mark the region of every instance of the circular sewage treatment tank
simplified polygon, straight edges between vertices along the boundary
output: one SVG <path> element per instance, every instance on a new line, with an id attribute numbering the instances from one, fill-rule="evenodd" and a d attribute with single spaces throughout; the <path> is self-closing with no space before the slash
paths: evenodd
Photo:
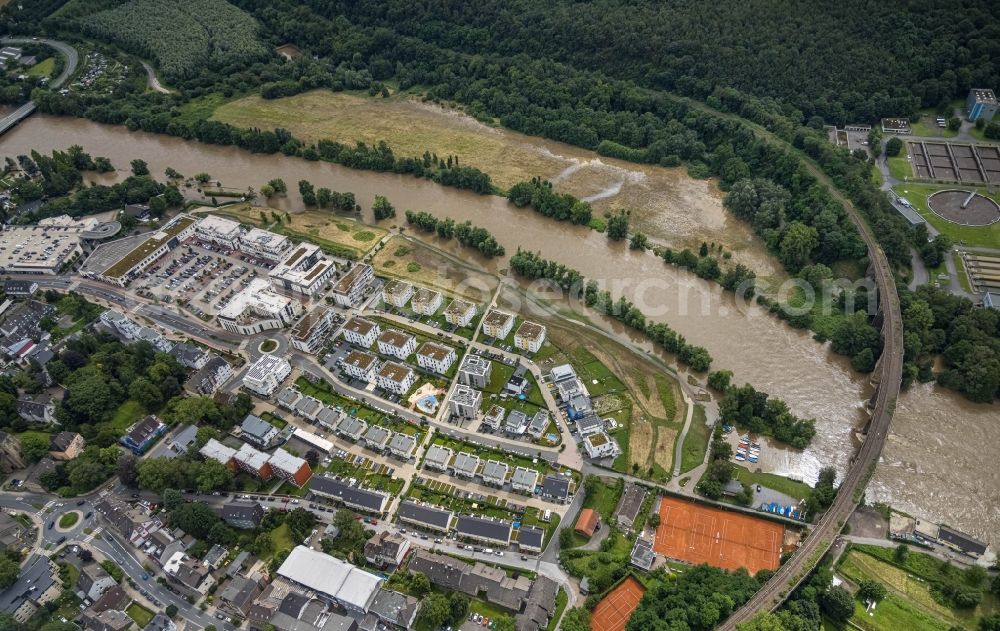
<path id="1" fill-rule="evenodd" d="M 967 226 L 988 226 L 1000 220 L 1000 205 L 991 199 L 971 191 L 951 189 L 936 192 L 928 198 L 928 207 L 937 215 L 950 222 Z"/>

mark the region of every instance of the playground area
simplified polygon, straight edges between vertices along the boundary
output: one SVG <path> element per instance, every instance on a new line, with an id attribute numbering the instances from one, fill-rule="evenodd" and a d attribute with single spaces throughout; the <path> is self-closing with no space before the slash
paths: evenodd
<path id="1" fill-rule="evenodd" d="M 591 631 L 623 631 L 630 617 L 637 607 L 645 591 L 642 585 L 635 579 L 630 576 L 604 597 L 595 607 L 591 616 Z"/>
<path id="2" fill-rule="evenodd" d="M 432 415 L 436 413 L 440 405 L 441 398 L 445 395 L 445 391 L 429 383 L 425 383 L 410 395 L 408 402 L 410 406 L 415 408 L 422 413 Z"/>
<path id="3" fill-rule="evenodd" d="M 660 523 L 656 530 L 654 545 L 655 552 L 669 558 L 693 564 L 705 563 L 728 570 L 734 570 L 744 566 L 752 575 L 763 569 L 774 570 L 779 567 L 785 527 L 777 523 L 734 512 L 713 508 L 690 501 L 665 496 L 660 499 L 659 511 Z"/>
<path id="4" fill-rule="evenodd" d="M 973 191 L 950 189 L 936 192 L 928 197 L 928 206 L 935 214 L 948 221 L 965 226 L 986 226 L 997 222 L 1000 218 L 1000 206 L 996 202 Z"/>

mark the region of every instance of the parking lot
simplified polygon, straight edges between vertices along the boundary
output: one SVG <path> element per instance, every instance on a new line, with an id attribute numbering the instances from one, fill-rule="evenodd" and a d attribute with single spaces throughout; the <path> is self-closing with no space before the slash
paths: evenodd
<path id="1" fill-rule="evenodd" d="M 136 289 L 139 294 L 157 298 L 164 301 L 187 305 L 190 311 L 204 319 L 212 318 L 229 302 L 236 293 L 248 285 L 253 278 L 267 274 L 274 264 L 268 261 L 255 259 L 241 252 L 235 252 L 223 246 L 205 243 L 196 238 L 190 238 L 179 247 L 168 253 L 139 277 Z"/>

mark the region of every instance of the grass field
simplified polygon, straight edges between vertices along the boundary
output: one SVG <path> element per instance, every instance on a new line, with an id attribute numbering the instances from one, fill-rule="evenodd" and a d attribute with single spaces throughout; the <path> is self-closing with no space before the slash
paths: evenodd
<path id="1" fill-rule="evenodd" d="M 495 277 L 478 271 L 471 266 L 460 265 L 449 258 L 418 242 L 394 235 L 372 258 L 372 264 L 377 274 L 405 280 L 412 283 L 444 293 L 442 307 L 447 306 L 454 295 L 478 303 L 488 301 L 496 287 L 497 281 Z M 439 321 L 444 322 L 443 315 Z"/>
<path id="2" fill-rule="evenodd" d="M 937 602 L 930 592 L 927 582 L 911 573 L 857 550 L 850 550 L 838 567 L 839 572 L 855 583 L 867 578 L 878 581 L 887 587 L 890 595 L 875 608 L 874 616 L 868 616 L 859 602 L 853 621 L 864 629 L 875 631 L 903 629 L 910 631 L 947 630 L 952 624 L 971 629 L 975 628 L 974 619 L 987 611 L 982 611 L 983 607 L 967 611 L 953 610 Z"/>
<path id="3" fill-rule="evenodd" d="M 80 516 L 79 512 L 75 511 L 72 511 L 61 516 L 59 521 L 58 526 L 63 529 L 70 528 L 76 524 L 79 520 Z"/>
<path id="4" fill-rule="evenodd" d="M 923 116 L 916 122 L 911 125 L 913 135 L 919 137 L 944 138 L 952 138 L 958 135 L 958 131 L 950 129 L 947 127 L 942 128 L 937 126 L 936 115 Z"/>
<path id="5" fill-rule="evenodd" d="M 273 544 L 273 550 L 272 557 L 284 551 L 289 551 L 295 547 L 295 542 L 292 540 L 290 531 L 287 524 L 282 524 L 270 532 L 270 538 Z"/>
<path id="6" fill-rule="evenodd" d="M 370 97 L 350 93 L 318 90 L 285 98 L 266 100 L 258 96 L 251 96 L 228 102 L 216 102 L 212 118 L 240 127 L 285 128 L 301 139 L 312 142 L 327 139 L 349 144 L 359 141 L 371 144 L 386 141 L 397 156 L 421 156 L 426 151 L 442 156 L 457 155 L 461 164 L 475 166 L 490 174 L 498 186 L 505 187 L 537 175 L 548 176 L 565 168 L 556 157 L 521 143 L 509 133 L 489 127 L 459 113 L 421 102 L 404 93 L 387 99 Z M 208 102 L 200 111 L 207 109 Z"/>
<path id="7" fill-rule="evenodd" d="M 953 185 L 945 185 L 909 183 L 895 187 L 895 192 L 907 199 L 925 220 L 942 233 L 950 237 L 957 243 L 963 243 L 970 246 L 995 247 L 1000 243 L 1000 221 L 989 226 L 963 226 L 947 221 L 930 210 L 927 204 L 927 200 L 930 195 L 940 190 L 957 187 Z M 976 191 L 1000 203 L 1000 193 L 990 192 L 983 188 L 977 188 Z M 963 190 L 973 188 L 967 185 L 962 185 Z"/>
<path id="8" fill-rule="evenodd" d="M 763 486 L 798 499 L 802 499 L 807 497 L 812 489 L 807 484 L 774 474 L 752 472 L 740 466 L 736 466 L 735 469 L 737 475 L 736 477 L 741 483 L 753 485 L 759 484 Z"/>
<path id="9" fill-rule="evenodd" d="M 124 402 L 116 411 L 110 420 L 105 423 L 99 425 L 112 427 L 118 434 L 123 434 L 126 429 L 141 418 L 145 414 L 145 410 L 141 403 L 137 401 L 129 399 Z"/>
<path id="10" fill-rule="evenodd" d="M 950 254 L 954 263 L 960 286 L 967 292 L 971 292 L 971 285 L 967 271 L 963 260 L 957 251 L 951 251 Z"/>
<path id="11" fill-rule="evenodd" d="M 910 161 L 908 161 L 904 151 L 898 155 L 893 157 L 887 157 L 887 162 L 891 176 L 899 180 L 905 181 L 913 177 L 913 171 Z"/>
<path id="12" fill-rule="evenodd" d="M 50 57 L 42 61 L 29 68 L 26 74 L 33 77 L 47 77 L 51 76 L 55 68 L 55 64 L 56 60 L 55 57 Z"/>
<path id="13" fill-rule="evenodd" d="M 144 628 L 147 626 L 154 616 L 153 612 L 136 602 L 132 602 L 126 609 L 125 613 L 134 621 L 135 621 L 139 628 Z"/>
<path id="14" fill-rule="evenodd" d="M 357 258 L 371 250 L 386 233 L 384 229 L 369 225 L 322 210 L 305 211 L 289 215 L 290 221 L 286 218 L 284 213 L 268 207 L 254 206 L 247 204 L 233 204 L 220 211 L 212 213 L 229 217 L 243 223 L 264 228 L 284 234 L 292 238 L 310 241 L 335 253 L 338 248 L 345 248 Z M 282 219 L 282 224 L 274 225 L 272 212 L 277 213 Z M 263 212 L 266 216 L 266 224 L 262 217 Z"/>
<path id="15" fill-rule="evenodd" d="M 685 438 L 682 448 L 681 473 L 686 473 L 703 463 L 711 436 L 712 429 L 706 425 L 705 411 L 703 406 L 696 404 L 691 423 Z"/>

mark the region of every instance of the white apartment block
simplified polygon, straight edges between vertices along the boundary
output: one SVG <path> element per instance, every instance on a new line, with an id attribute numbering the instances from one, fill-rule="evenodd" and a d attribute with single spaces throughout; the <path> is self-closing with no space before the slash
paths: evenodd
<path id="1" fill-rule="evenodd" d="M 223 245 L 232 249 L 239 249 L 240 239 L 243 235 L 244 231 L 239 222 L 224 217 L 209 215 L 199 220 L 195 227 L 195 234 L 200 240 L 215 244 Z"/>
<path id="2" fill-rule="evenodd" d="M 417 351 L 417 364 L 422 368 L 440 374 L 446 374 L 457 358 L 455 350 L 450 347 L 430 342 L 425 342 Z"/>
<path id="3" fill-rule="evenodd" d="M 382 297 L 384 303 L 400 309 L 407 304 L 414 293 L 414 289 L 411 284 L 397 280 L 393 280 L 388 282 L 383 286 Z"/>
<path id="4" fill-rule="evenodd" d="M 272 284 L 277 288 L 314 297 L 322 294 L 328 282 L 336 271 L 336 266 L 333 261 L 326 259 L 318 246 L 308 243 L 302 243 L 293 247 L 277 266 L 272 269 L 268 275 Z"/>
<path id="5" fill-rule="evenodd" d="M 517 329 L 514 339 L 515 347 L 521 350 L 534 353 L 540 350 L 545 340 L 546 334 L 546 327 L 532 322 L 524 321 Z"/>
<path id="6" fill-rule="evenodd" d="M 254 335 L 266 330 L 277 329 L 289 325 L 302 313 L 303 308 L 300 302 L 271 291 L 268 281 L 255 277 L 250 284 L 234 296 L 217 315 L 220 325 L 227 331 L 244 335 Z"/>
<path id="7" fill-rule="evenodd" d="M 341 364 L 345 372 L 351 376 L 357 379 L 368 382 L 372 382 L 376 380 L 376 376 L 381 366 L 376 356 L 370 353 L 354 350 L 345 357 Z"/>
<path id="8" fill-rule="evenodd" d="M 257 228 L 252 228 L 242 235 L 239 242 L 239 249 L 252 256 L 268 260 L 276 263 L 285 257 L 292 244 L 285 236 Z"/>
<path id="9" fill-rule="evenodd" d="M 498 405 L 494 404 L 487 411 L 482 422 L 495 431 L 498 431 L 503 423 L 506 413 L 506 409 Z"/>
<path id="10" fill-rule="evenodd" d="M 444 312 L 446 322 L 454 326 L 461 327 L 468 327 L 471 323 L 477 312 L 475 304 L 457 299 L 451 302 Z"/>
<path id="11" fill-rule="evenodd" d="M 268 354 L 264 354 L 250 366 L 243 378 L 243 386 L 255 393 L 270 398 L 282 383 L 291 373 L 291 365 L 283 358 Z"/>
<path id="12" fill-rule="evenodd" d="M 490 380 L 492 365 L 490 361 L 478 355 L 470 354 L 464 358 L 459 370 L 459 383 L 476 388 L 481 390 L 486 388 Z"/>
<path id="13" fill-rule="evenodd" d="M 293 347 L 307 353 L 314 354 L 321 349 L 333 326 L 335 314 L 332 309 L 324 305 L 319 305 L 300 319 L 291 329 L 291 342 Z"/>
<path id="14" fill-rule="evenodd" d="M 343 336 L 346 341 L 354 345 L 369 348 L 373 345 L 378 337 L 381 333 L 381 329 L 378 324 L 360 317 L 354 317 L 345 324 L 343 328 Z"/>
<path id="15" fill-rule="evenodd" d="M 593 459 L 617 457 L 621 453 L 620 448 L 616 440 L 610 437 L 603 431 L 598 432 L 584 437 L 583 444 L 588 456 Z"/>
<path id="16" fill-rule="evenodd" d="M 426 316 L 433 316 L 440 308 L 443 302 L 442 293 L 424 288 L 420 288 L 414 293 L 410 303 L 411 308 L 416 314 Z"/>
<path id="17" fill-rule="evenodd" d="M 390 355 L 402 360 L 404 360 L 416 350 L 416 340 L 414 336 L 407 334 L 395 329 L 387 329 L 378 337 L 377 342 L 378 351 L 382 354 Z"/>
<path id="18" fill-rule="evenodd" d="M 337 304 L 343 307 L 353 307 L 359 303 L 369 285 L 374 278 L 374 271 L 370 264 L 364 263 L 356 263 L 354 267 L 338 280 L 333 289 L 333 296 Z"/>
<path id="19" fill-rule="evenodd" d="M 401 395 L 405 394 L 413 385 L 416 381 L 417 377 L 413 370 L 404 365 L 393 362 L 386 362 L 378 372 L 377 377 L 377 384 L 381 389 Z"/>
<path id="20" fill-rule="evenodd" d="M 499 310 L 493 309 L 485 315 L 483 322 L 483 332 L 486 336 L 498 339 L 502 339 L 507 337 L 512 329 L 515 320 L 513 315 Z"/>
<path id="21" fill-rule="evenodd" d="M 482 403 L 482 393 L 474 388 L 459 384 L 455 386 L 449 402 L 451 413 L 455 416 L 466 419 L 475 419 L 478 413 Z"/>

